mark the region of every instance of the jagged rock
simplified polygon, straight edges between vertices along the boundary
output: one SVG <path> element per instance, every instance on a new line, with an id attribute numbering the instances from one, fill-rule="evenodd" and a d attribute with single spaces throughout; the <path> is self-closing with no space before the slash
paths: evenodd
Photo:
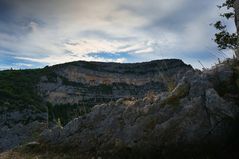
<path id="1" fill-rule="evenodd" d="M 98 105 L 93 108 L 91 113 L 74 120 L 66 125 L 63 129 L 51 130 L 41 135 L 41 142 L 56 146 L 69 147 L 77 147 L 78 151 L 82 153 L 91 152 L 104 155 L 117 154 L 123 149 L 131 150 L 128 155 L 132 152 L 138 152 L 147 153 L 153 152 L 160 156 L 174 155 L 170 153 L 173 149 L 180 149 L 181 153 L 188 153 L 188 147 L 195 148 L 189 153 L 199 153 L 200 149 L 196 145 L 203 145 L 206 147 L 212 143 L 216 148 L 218 143 L 224 144 L 224 139 L 230 135 L 229 128 L 231 123 L 236 120 L 239 112 L 238 106 L 221 98 L 213 88 L 213 86 L 203 73 L 194 71 L 188 71 L 172 93 L 162 93 L 158 95 L 153 102 L 149 102 L 149 99 L 140 100 L 132 99 L 121 99 L 116 102 L 112 102 L 108 104 Z M 173 102 L 167 99 L 177 99 L 177 102 Z"/>
<path id="2" fill-rule="evenodd" d="M 216 71 L 218 76 L 218 78 L 220 82 L 231 81 L 231 80 L 233 77 L 234 71 L 233 73 L 232 66 L 224 64 L 224 65 L 217 67 Z"/>
<path id="3" fill-rule="evenodd" d="M 33 122 L 32 122 L 26 125 L 24 125 L 20 123 L 17 124 L 12 127 L 5 126 L 1 128 L 0 129 L 0 152 L 10 149 L 14 148 L 26 142 L 28 142 L 32 140 L 38 136 L 43 129 L 45 129 L 46 125 L 37 121 Z"/>
<path id="4" fill-rule="evenodd" d="M 1 112 L 0 115 L 0 126 L 3 127 L 6 125 L 9 127 L 11 127 L 15 126 L 15 125 L 20 123 L 25 124 L 36 121 L 46 121 L 47 119 L 47 113 L 45 112 L 37 112 L 30 109 L 22 109 L 24 110 L 14 111 L 8 111 L 6 110 Z"/>
<path id="5" fill-rule="evenodd" d="M 37 112 L 30 109 L 25 109 L 17 111 L 7 111 L 7 109 L 0 114 L 0 152 L 16 147 L 19 145 L 31 140 L 39 134 L 46 127 L 45 123 L 47 120 L 47 113 L 41 112 Z"/>
<path id="6" fill-rule="evenodd" d="M 236 74 L 229 71 L 222 64 L 221 69 L 202 72 L 194 70 L 190 67 L 177 60 L 166 60 L 169 68 L 162 69 L 162 65 L 158 67 L 160 62 L 155 62 L 139 64 L 128 64 L 124 65 L 116 64 L 89 63 L 79 62 L 73 63 L 66 65 L 59 65 L 54 68 L 57 75 L 57 79 L 51 81 L 46 77 L 42 77 L 41 81 L 38 86 L 41 95 L 54 104 L 61 103 L 77 103 L 83 100 L 82 93 L 86 93 L 85 99 L 98 104 L 93 107 L 91 112 L 75 119 L 71 121 L 62 128 L 58 126 L 43 131 L 40 136 L 39 144 L 55 148 L 67 148 L 65 150 L 73 150 L 78 152 L 82 155 L 86 154 L 87 158 L 98 156 L 113 158 L 130 158 L 132 154 L 138 158 L 154 158 L 161 157 L 168 158 L 186 154 L 187 158 L 194 158 L 206 154 L 214 149 L 217 154 L 229 145 L 233 145 L 232 139 L 238 140 L 237 130 L 239 109 L 236 100 L 226 98 L 218 92 L 216 87 L 221 82 L 229 83 L 229 90 L 236 85 L 230 85 L 232 79 L 231 75 Z M 38 132 L 39 125 L 31 123 L 38 118 L 36 118 L 26 125 L 22 123 L 25 117 L 22 113 L 14 112 L 12 114 L 8 112 L 8 115 L 1 118 L 2 120 L 0 132 L 0 146 L 1 150 L 15 147 L 17 145 L 29 140 L 28 136 L 33 132 Z M 111 93 L 94 94 L 103 81 L 108 85 L 113 86 Z M 171 81 L 175 82 L 176 86 L 170 93 L 166 87 L 166 82 Z M 111 98 L 111 102 L 105 103 L 96 99 Z M 108 73 L 109 75 L 109 81 L 104 81 Z M 27 117 L 32 113 L 26 110 Z M 127 85 L 116 83 L 113 82 L 123 82 Z M 201 158 L 210 158 L 208 155 Z M 158 157 L 151 157 L 156 154 Z M 219 74 L 224 74 L 221 78 Z M 136 73 L 131 71 L 135 69 Z M 134 93 L 130 92 L 135 89 Z M 95 80 L 98 82 L 91 82 Z"/>
<path id="7" fill-rule="evenodd" d="M 238 112 L 238 107 L 237 107 L 231 103 L 227 102 L 222 98 L 219 96 L 217 92 L 213 89 L 210 89 L 206 90 L 206 107 L 208 111 L 210 114 L 210 120 L 212 124 L 213 125 L 215 125 L 218 121 L 219 123 L 222 118 L 236 118 L 236 116 Z"/>

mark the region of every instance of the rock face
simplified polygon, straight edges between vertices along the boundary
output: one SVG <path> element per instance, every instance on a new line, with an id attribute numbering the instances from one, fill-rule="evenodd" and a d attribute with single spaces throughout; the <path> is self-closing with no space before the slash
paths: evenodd
<path id="1" fill-rule="evenodd" d="M 19 111 L 15 111 L 9 112 L 11 111 L 5 112 L 1 112 L 0 117 L 0 152 L 17 147 L 17 146 L 32 140 L 38 136 L 38 134 L 46 128 L 47 114 L 45 113 L 38 112 L 34 112 L 31 110 L 26 109 Z"/>
<path id="2" fill-rule="evenodd" d="M 188 70 L 178 82 L 177 86 L 170 92 L 161 92 L 158 94 L 150 94 L 143 99 L 137 100 L 134 98 L 126 98 L 106 104 L 98 105 L 94 106 L 92 112 L 86 115 L 75 119 L 70 122 L 63 128 L 55 128 L 51 130 L 45 130 L 41 135 L 41 143 L 59 147 L 68 148 L 76 150 L 80 153 L 84 159 L 84 154 L 91 154 L 86 157 L 93 157 L 102 156 L 106 158 L 154 158 L 158 157 L 165 158 L 221 158 L 220 154 L 226 155 L 230 152 L 230 157 L 235 158 L 239 155 L 230 149 L 234 141 L 238 141 L 237 133 L 238 131 L 238 117 L 239 109 L 234 101 L 229 101 L 221 97 L 215 89 L 210 76 L 219 72 L 202 73 L 194 70 Z M 229 77 L 222 77 L 223 81 Z M 224 74 L 230 76 L 230 72 Z"/>
<path id="3" fill-rule="evenodd" d="M 235 23 L 237 30 L 237 36 L 239 33 L 239 0 L 235 0 L 234 3 L 233 8 L 234 6 L 235 14 Z M 239 60 L 239 49 L 237 48 L 236 47 L 235 53 L 238 60 Z M 237 46 L 239 46 L 239 36 L 237 39 Z"/>
<path id="4" fill-rule="evenodd" d="M 17 110 L 1 109 L 0 124 L 0 151 L 16 147 L 18 145 L 32 140 L 44 129 L 39 138 L 39 142 L 30 142 L 35 146 L 51 148 L 55 151 L 60 150 L 77 152 L 78 158 L 136 158 L 217 158 L 239 158 L 237 148 L 239 144 L 239 107 L 239 87 L 238 83 L 239 77 L 239 61 L 231 61 L 223 63 L 212 69 L 202 72 L 195 70 L 190 66 L 186 65 L 180 60 L 162 60 L 144 63 L 132 64 L 101 63 L 93 62 L 76 62 L 50 67 L 46 74 L 42 75 L 40 81 L 37 86 L 39 93 L 45 101 L 53 104 L 76 103 L 88 102 L 92 105 L 96 104 L 89 113 L 74 119 L 63 127 L 57 126 L 51 129 L 46 129 L 45 124 L 49 116 L 45 113 L 35 112 L 28 109 Z"/>
<path id="5" fill-rule="evenodd" d="M 169 60 L 161 60 L 142 63 L 128 64 L 111 63 L 89 62 L 80 61 L 56 66 L 52 67 L 53 72 L 56 74 L 55 80 L 51 81 L 48 77 L 42 77 L 42 79 L 38 86 L 40 94 L 47 101 L 53 104 L 78 104 L 87 103 L 93 106 L 93 105 L 126 97 L 134 97 L 141 98 L 150 91 L 154 91 L 158 93 L 162 91 L 167 91 L 169 82 L 176 83 L 183 75 L 187 70 L 192 70 L 191 66 L 185 64 L 180 60 L 173 59 Z"/>
<path id="6" fill-rule="evenodd" d="M 6 150 L 11 149 L 30 141 L 34 140 L 38 137 L 40 132 L 44 130 L 46 128 L 46 124 L 45 123 L 41 123 L 37 121 L 33 121 L 35 122 L 31 122 L 25 125 L 20 123 L 17 124 L 12 127 L 5 126 L 0 128 L 0 152 L 2 152 Z"/>
<path id="7" fill-rule="evenodd" d="M 151 91 L 160 92 L 167 89 L 167 82 L 171 81 L 175 82 L 182 77 L 185 72 L 192 69 L 192 67 L 183 63 L 181 60 L 161 60 L 142 63 L 128 64 L 89 62 L 80 61 L 54 66 L 33 72 L 33 70 L 26 70 L 24 74 L 21 74 L 22 78 L 15 82 L 21 83 L 17 87 L 27 86 L 28 84 L 23 82 L 38 81 L 38 77 L 40 79 L 37 85 L 37 92 L 43 99 L 35 99 L 31 102 L 31 97 L 28 93 L 26 99 L 29 95 L 29 103 L 24 103 L 24 100 L 16 101 L 17 97 L 13 92 L 10 97 L 7 89 L 2 94 L 2 88 L 6 88 L 6 85 L 10 88 L 15 86 L 13 82 L 5 82 L 6 84 L 0 84 L 0 151 L 2 151 L 16 147 L 16 146 L 32 139 L 32 134 L 37 133 L 42 129 L 42 124 L 47 122 L 52 112 L 49 113 L 49 109 L 46 109 L 46 102 L 50 102 L 52 104 L 74 104 L 91 106 L 110 101 L 114 101 L 120 98 L 127 97 L 135 97 L 139 98 Z M 8 81 L 13 74 L 18 78 L 13 71 L 7 76 L 0 76 L 6 81 Z M 16 105 L 11 107 L 10 101 Z M 35 92 L 28 87 L 28 91 Z M 30 76 L 28 79 L 24 78 L 24 76 Z M 25 88 L 19 88 L 20 90 Z"/>

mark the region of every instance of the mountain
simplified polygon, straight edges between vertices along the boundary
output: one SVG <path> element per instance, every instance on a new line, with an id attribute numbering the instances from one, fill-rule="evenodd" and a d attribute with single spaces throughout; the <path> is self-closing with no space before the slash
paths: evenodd
<path id="1" fill-rule="evenodd" d="M 98 104 L 106 101 L 110 101 L 125 97 L 131 97 L 142 98 L 147 92 L 152 91 L 159 92 L 167 89 L 167 82 L 170 80 L 174 82 L 188 70 L 192 69 L 192 67 L 184 64 L 181 60 L 161 60 L 141 63 L 129 64 L 112 63 L 90 62 L 81 61 L 55 66 L 51 68 L 55 75 L 54 80 L 46 76 L 42 76 L 39 84 L 38 85 L 40 94 L 47 101 L 53 104 L 77 104 L 88 103 L 92 105 Z"/>
<path id="2" fill-rule="evenodd" d="M 56 157 L 61 158 L 102 158 L 223 158 L 237 158 L 238 154 L 236 148 L 239 144 L 238 132 L 239 114 L 239 64 L 237 60 L 229 60 L 219 64 L 213 68 L 203 71 L 195 70 L 189 65 L 184 64 L 181 60 L 172 59 L 139 63 L 127 64 L 92 62 L 77 61 L 36 70 L 12 71 L 4 71 L 0 72 L 1 111 L 0 150 L 4 151 L 29 141 L 37 141 L 7 153 L 8 156 L 13 153 L 37 156 L 43 158 L 48 154 L 50 159 Z"/>
<path id="3" fill-rule="evenodd" d="M 106 103 L 110 101 L 115 101 L 118 99 L 128 97 L 143 98 L 147 93 L 152 92 L 157 93 L 171 88 L 183 75 L 187 71 L 192 69 L 191 65 L 186 65 L 181 60 L 173 59 L 168 60 L 159 60 L 155 61 L 131 64 L 92 62 L 79 61 L 57 65 L 50 67 L 46 67 L 42 69 L 24 70 L 10 70 L 0 71 L 0 107 L 2 134 L 0 132 L 0 138 L 6 138 L 5 134 L 10 134 L 8 141 L 0 143 L 0 150 L 10 147 L 19 142 L 11 134 L 7 128 L 11 129 L 18 124 L 26 125 L 35 121 L 44 122 L 55 123 L 59 121 L 64 125 L 75 117 L 89 112 L 92 107 L 97 104 Z"/>

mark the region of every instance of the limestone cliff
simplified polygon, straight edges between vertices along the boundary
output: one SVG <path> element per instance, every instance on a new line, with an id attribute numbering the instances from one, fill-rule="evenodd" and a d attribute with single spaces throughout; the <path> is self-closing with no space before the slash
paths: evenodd
<path id="1" fill-rule="evenodd" d="M 118 99 L 128 97 L 142 98 L 150 92 L 158 93 L 172 88 L 177 81 L 189 70 L 192 70 L 192 66 L 184 64 L 181 60 L 172 59 L 170 60 L 160 60 L 148 62 L 131 64 L 108 63 L 79 61 L 34 70 L 12 70 L 0 71 L 0 152 L 32 139 L 31 135 L 32 131 L 41 130 L 47 126 L 53 126 L 59 119 L 63 125 L 79 115 L 89 112 L 91 107 L 97 104 L 106 103 L 110 101 L 115 101 Z M 54 108 L 48 106 L 48 102 L 52 104 Z M 59 106 L 62 104 L 67 104 L 62 107 Z"/>
<path id="2" fill-rule="evenodd" d="M 55 149 L 66 150 L 77 154 L 79 158 L 132 158 L 197 158 L 201 159 L 212 158 L 238 158 L 239 156 L 237 149 L 239 142 L 238 134 L 239 130 L 238 124 L 239 110 L 238 103 L 239 95 L 237 82 L 239 77 L 238 62 L 231 61 L 219 65 L 211 70 L 207 70 L 203 72 L 192 70 L 187 71 L 181 79 L 177 82 L 177 86 L 171 91 L 162 91 L 157 94 L 150 94 L 143 99 L 127 98 L 121 99 L 115 102 L 111 102 L 107 104 L 96 105 L 90 113 L 75 119 L 70 122 L 63 128 L 57 127 L 53 129 L 44 131 L 41 135 L 41 145 L 47 145 Z"/>
<path id="3" fill-rule="evenodd" d="M 229 60 L 217 65 L 212 69 L 201 71 L 195 70 L 190 66 L 185 64 L 180 60 L 161 60 L 143 63 L 129 64 L 86 62 L 81 61 L 44 68 L 42 72 L 36 77 L 40 80 L 35 83 L 37 92 L 43 99 L 43 104 L 48 101 L 53 104 L 66 103 L 76 103 L 80 105 L 85 103 L 96 104 L 89 113 L 81 115 L 67 123 L 63 128 L 59 121 L 57 125 L 49 126 L 49 109 L 47 114 L 41 111 L 37 112 L 30 111 L 34 105 L 28 105 L 20 111 L 4 109 L 7 115 L 0 124 L 0 152 L 28 141 L 35 140 L 34 144 L 26 147 L 26 155 L 30 151 L 34 157 L 45 158 L 75 158 L 87 159 L 92 158 L 140 158 L 144 159 L 155 158 L 196 158 L 200 159 L 233 158 L 237 159 L 239 156 L 237 148 L 239 144 L 239 106 L 239 62 L 235 60 Z M 11 105 L 8 94 L 2 91 L 6 97 L 0 98 L 5 107 Z M 35 131 L 37 132 L 37 138 L 27 137 Z M 25 147 L 20 148 L 22 154 Z M 12 96 L 16 101 L 18 96 Z M 50 151 L 52 156 L 48 156 Z"/>
<path id="4" fill-rule="evenodd" d="M 148 62 L 131 64 L 110 63 L 92 62 L 87 62 L 81 61 L 55 66 L 50 68 L 55 74 L 55 81 L 50 81 L 47 76 L 43 76 L 38 86 L 41 96 L 43 96 L 45 100 L 53 104 L 68 104 L 66 103 L 75 104 L 90 103 L 93 105 L 118 99 L 124 97 L 132 97 L 141 98 L 150 91 L 154 91 L 157 93 L 168 89 L 168 84 L 174 84 L 181 78 L 186 71 L 193 70 L 191 66 L 185 64 L 180 60 L 172 59 L 170 60 L 160 60 Z"/>

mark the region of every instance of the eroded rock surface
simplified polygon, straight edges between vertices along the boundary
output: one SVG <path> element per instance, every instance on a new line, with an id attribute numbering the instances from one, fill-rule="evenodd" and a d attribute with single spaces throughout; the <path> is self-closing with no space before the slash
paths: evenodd
<path id="1" fill-rule="evenodd" d="M 167 68 L 162 68 L 164 61 L 158 61 L 140 64 L 110 64 L 79 62 L 52 67 L 54 76 L 42 76 L 38 87 L 39 93 L 45 101 L 55 104 L 90 102 L 99 104 L 95 105 L 90 113 L 76 118 L 63 127 L 57 126 L 51 129 L 46 129 L 47 114 L 32 111 L 27 109 L 9 111 L 2 108 L 0 128 L 0 151 L 13 148 L 26 142 L 35 140 L 36 132 L 40 132 L 44 129 L 38 142 L 33 142 L 35 147 L 42 147 L 53 148 L 54 151 L 60 150 L 77 152 L 78 158 L 95 158 L 99 157 L 108 158 L 198 158 L 214 158 L 227 157 L 230 153 L 230 158 L 238 158 L 238 153 L 236 149 L 239 145 L 239 139 L 238 135 L 239 131 L 239 110 L 238 106 L 239 100 L 238 82 L 239 76 L 238 62 L 223 63 L 212 69 L 203 72 L 196 70 L 178 60 L 167 60 Z M 106 82 L 107 76 L 107 72 L 110 78 Z M 117 79 L 118 75 L 122 78 Z"/>
<path id="2" fill-rule="evenodd" d="M 40 95 L 47 101 L 53 104 L 78 104 L 87 103 L 93 106 L 97 104 L 122 98 L 129 97 L 143 98 L 149 91 L 155 91 L 157 93 L 168 90 L 168 82 L 177 83 L 182 77 L 186 71 L 194 69 L 190 65 L 186 65 L 183 61 L 175 59 L 167 59 L 165 60 L 159 60 L 148 62 L 129 64 L 112 63 L 92 62 L 86 62 L 82 61 L 70 63 L 63 65 L 58 65 L 51 68 L 57 77 L 52 81 L 46 77 L 42 77 L 41 81 L 38 86 Z"/>
<path id="3" fill-rule="evenodd" d="M 152 155 L 163 157 L 174 157 L 178 154 L 188 157 L 192 157 L 196 154 L 200 155 L 207 154 L 207 151 L 212 151 L 211 148 L 218 151 L 231 142 L 231 138 L 236 131 L 237 120 L 239 111 L 238 107 L 234 101 L 228 101 L 220 96 L 214 87 L 214 84 L 210 82 L 208 74 L 190 70 L 178 81 L 178 85 L 170 92 L 162 92 L 158 94 L 147 97 L 141 100 L 137 100 L 134 98 L 127 98 L 121 99 L 115 102 L 111 102 L 107 104 L 97 105 L 93 108 L 92 112 L 86 115 L 75 119 L 70 122 L 63 128 L 57 128 L 50 130 L 45 130 L 41 135 L 41 142 L 47 144 L 55 146 L 73 148 L 83 154 L 90 152 L 93 156 L 98 155 L 116 157 L 120 154 L 124 154 L 124 157 L 135 156 L 144 156 L 146 153 L 148 158 Z M 225 80 L 229 77 L 221 77 Z"/>
<path id="4" fill-rule="evenodd" d="M 17 111 L 5 111 L 1 112 L 0 119 L 0 152 L 10 149 L 14 148 L 29 141 L 36 139 L 39 135 L 46 127 L 47 115 L 46 113 L 36 112 L 33 111 L 28 109 L 23 109 L 25 110 Z"/>

